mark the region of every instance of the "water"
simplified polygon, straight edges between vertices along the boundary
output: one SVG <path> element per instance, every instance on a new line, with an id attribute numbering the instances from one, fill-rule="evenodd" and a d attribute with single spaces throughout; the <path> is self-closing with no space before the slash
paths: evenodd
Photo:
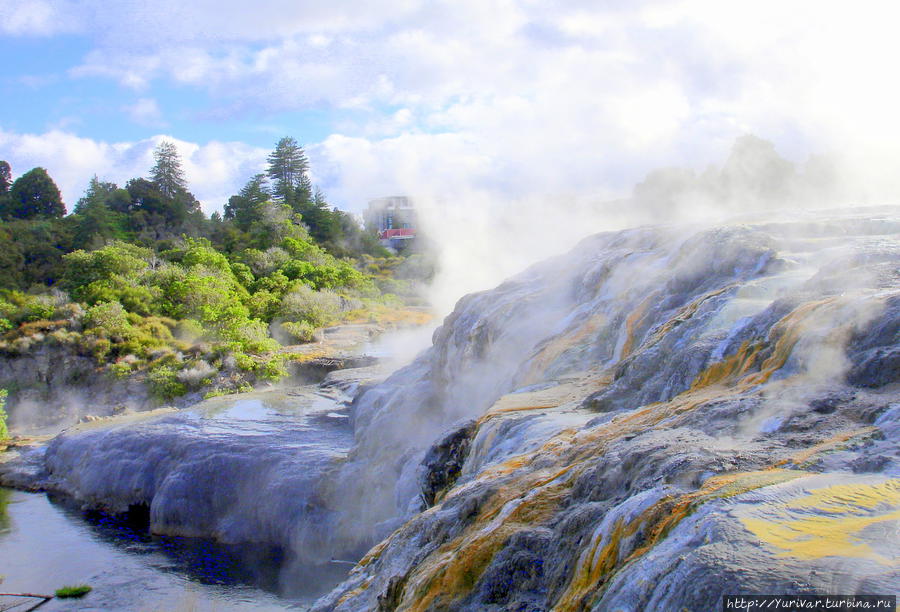
<path id="1" fill-rule="evenodd" d="M 115 516 L 95 511 L 85 511 L 69 498 L 0 489 L 0 592 L 51 593 L 63 585 L 86 583 L 95 589 L 82 600 L 53 600 L 40 610 L 101 609 L 128 610 L 268 610 L 301 609 L 342 580 L 352 565 L 321 560 L 299 560 L 297 552 L 281 546 L 305 516 L 297 508 L 303 508 L 323 471 L 346 452 L 353 440 L 345 403 L 348 398 L 333 390 L 302 387 L 286 391 L 272 390 L 210 400 L 189 409 L 148 418 L 138 417 L 84 426 L 67 434 L 68 444 L 76 449 L 87 472 L 99 480 L 127 479 L 126 473 L 153 473 L 160 478 L 153 495 L 153 508 L 171 509 L 237 545 L 222 545 L 208 539 L 149 534 L 150 512 L 146 505 L 134 505 L 128 516 Z M 127 456 L 128 471 L 103 472 L 115 464 L 114 456 Z M 236 497 L 226 510 L 208 507 L 208 499 L 219 500 Z M 246 533 L 269 535 L 258 544 L 246 544 Z M 0 611 L 13 601 L 0 597 Z M 255 495 L 244 494 L 252 482 Z"/>
<path id="2" fill-rule="evenodd" d="M 220 546 L 205 540 L 151 536 L 139 526 L 98 513 L 87 514 L 47 495 L 0 489 L 0 568 L 2 592 L 51 594 L 62 585 L 90 584 L 94 591 L 79 600 L 52 600 L 40 610 L 81 610 L 104 609 L 145 611 L 166 610 L 273 610 L 302 609 L 303 597 L 296 601 L 280 599 L 268 590 L 278 583 L 280 571 L 279 559 L 254 556 L 252 551 Z M 0 598 L 0 608 L 13 601 Z"/>

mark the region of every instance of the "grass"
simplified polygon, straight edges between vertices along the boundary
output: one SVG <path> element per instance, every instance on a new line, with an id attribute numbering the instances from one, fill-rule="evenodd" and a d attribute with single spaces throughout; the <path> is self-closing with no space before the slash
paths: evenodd
<path id="1" fill-rule="evenodd" d="M 55 596 L 58 598 L 73 598 L 82 597 L 91 591 L 92 587 L 88 585 L 82 584 L 80 585 L 70 585 L 61 587 L 55 591 Z"/>

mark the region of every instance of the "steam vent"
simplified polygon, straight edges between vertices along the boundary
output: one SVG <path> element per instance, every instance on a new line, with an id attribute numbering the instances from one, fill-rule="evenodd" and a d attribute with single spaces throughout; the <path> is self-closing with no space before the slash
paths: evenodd
<path id="1" fill-rule="evenodd" d="M 346 579 L 314 604 L 314 610 L 719 611 L 725 594 L 897 594 L 900 590 L 900 453 L 900 212 L 896 208 L 800 214 L 786 220 L 708 228 L 650 227 L 594 235 L 568 253 L 535 265 L 492 290 L 465 296 L 434 335 L 432 347 L 381 383 L 367 388 L 353 400 L 347 452 L 315 455 L 315 470 L 302 467 L 298 446 L 278 437 L 263 454 L 222 436 L 203 436 L 203 444 L 184 441 L 197 430 L 193 422 L 167 429 L 158 423 L 59 436 L 18 478 L 33 478 L 26 484 L 64 492 L 88 505 L 118 508 L 147 505 L 153 532 L 212 536 L 229 542 L 257 541 L 286 547 L 300 563 L 359 558 Z M 260 490 L 278 503 L 261 509 L 253 501 Z"/>

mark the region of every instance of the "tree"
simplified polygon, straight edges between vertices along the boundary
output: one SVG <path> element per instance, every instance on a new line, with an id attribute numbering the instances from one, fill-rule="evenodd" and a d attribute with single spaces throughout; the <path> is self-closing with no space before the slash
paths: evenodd
<path id="1" fill-rule="evenodd" d="M 272 196 L 275 200 L 289 204 L 296 209 L 299 204 L 309 200 L 310 182 L 307 174 L 309 166 L 308 160 L 303 149 L 293 137 L 284 137 L 277 142 L 275 150 L 268 156 L 269 166 L 266 175 L 273 180 Z"/>
<path id="2" fill-rule="evenodd" d="M 267 184 L 267 178 L 265 174 L 257 174 L 242 188 L 238 195 L 232 196 L 224 208 L 224 218 L 234 221 L 236 226 L 243 231 L 248 231 L 251 224 L 260 220 L 262 215 L 262 206 L 271 199 Z"/>
<path id="3" fill-rule="evenodd" d="M 66 211 L 59 189 L 44 168 L 39 167 L 31 170 L 20 177 L 13 183 L 4 206 L 4 210 L 0 211 L 0 215 L 7 219 L 14 218 L 23 219 L 63 217 Z"/>
<path id="4" fill-rule="evenodd" d="M 94 174 L 84 195 L 76 204 L 73 216 L 74 229 L 73 244 L 76 248 L 97 248 L 110 239 L 124 239 L 127 234 L 127 218 L 125 213 L 130 209 L 131 202 L 130 195 L 126 190 L 119 189 L 115 183 L 101 181 Z"/>
<path id="5" fill-rule="evenodd" d="M 174 198 L 178 195 L 187 192 L 187 184 L 182 167 L 180 156 L 174 144 L 168 141 L 162 141 L 154 151 L 155 166 L 151 169 L 151 180 L 162 194 L 169 198 Z"/>
<path id="6" fill-rule="evenodd" d="M 12 183 L 11 174 L 11 168 L 7 161 L 0 160 L 0 196 L 7 194 Z"/>

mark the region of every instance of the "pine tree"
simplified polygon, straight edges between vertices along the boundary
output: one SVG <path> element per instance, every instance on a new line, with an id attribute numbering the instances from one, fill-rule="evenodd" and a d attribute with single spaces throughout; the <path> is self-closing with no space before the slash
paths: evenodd
<path id="1" fill-rule="evenodd" d="M 301 203 L 309 200 L 310 184 L 308 174 L 309 162 L 303 149 L 293 137 L 284 137 L 277 142 L 275 150 L 268 156 L 269 167 L 266 174 L 273 180 L 272 197 L 277 201 L 284 202 L 295 208 Z"/>
<path id="2" fill-rule="evenodd" d="M 162 141 L 154 151 L 155 164 L 151 171 L 151 180 L 165 197 L 173 198 L 187 192 L 187 184 L 182 167 L 180 156 L 174 144 L 168 141 Z"/>
<path id="3" fill-rule="evenodd" d="M 224 208 L 224 218 L 233 220 L 237 226 L 244 231 L 248 230 L 250 225 L 260 219 L 262 214 L 262 206 L 271 199 L 267 184 L 267 178 L 265 174 L 257 174 L 242 188 L 238 195 L 232 196 Z"/>

